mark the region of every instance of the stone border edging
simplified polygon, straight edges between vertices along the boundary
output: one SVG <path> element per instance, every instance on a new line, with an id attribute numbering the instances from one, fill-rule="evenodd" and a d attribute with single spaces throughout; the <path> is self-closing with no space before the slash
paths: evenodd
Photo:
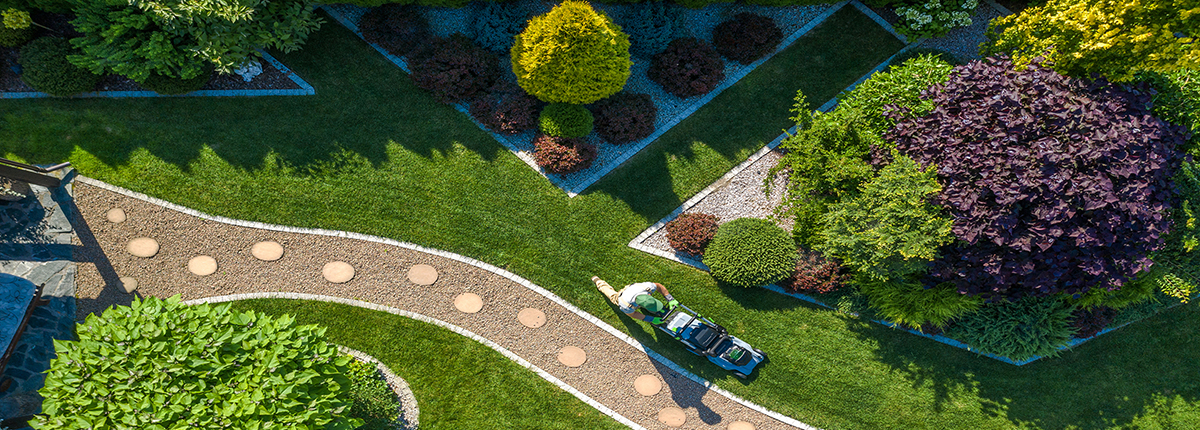
<path id="1" fill-rule="evenodd" d="M 0 92 L 0 99 L 56 98 L 66 99 L 77 98 L 140 98 L 163 97 L 209 97 L 232 96 L 280 96 L 315 95 L 315 89 L 309 84 L 269 54 L 260 49 L 263 58 L 301 88 L 297 89 L 252 89 L 230 90 L 200 90 L 178 95 L 165 95 L 150 91 L 95 91 L 67 97 L 56 97 L 43 92 Z"/>
<path id="2" fill-rule="evenodd" d="M 402 414 L 399 421 L 403 430 L 419 430 L 419 406 L 414 395 L 406 381 L 391 371 L 388 366 L 372 356 L 357 350 L 341 345 L 336 345 L 341 352 L 348 354 L 361 361 L 367 362 L 375 365 L 378 371 L 383 375 L 388 386 L 400 399 L 400 407 Z"/>
<path id="3" fill-rule="evenodd" d="M 547 290 L 513 273 L 490 264 L 458 254 L 391 239 L 345 231 L 291 227 L 215 216 L 77 174 L 75 180 L 110 191 L 199 218 L 231 225 L 264 230 L 348 238 L 389 245 L 434 255 L 471 265 L 506 278 L 539 294 L 628 344 L 645 352 L 655 360 L 708 389 L 748 408 L 795 427 L 807 430 L 819 429 L 744 399 L 689 371 L 598 318 L 582 310 Z M 587 396 L 566 385 L 566 390 L 602 412 L 610 409 L 591 400 Z M 392 308 L 360 301 L 352 301 L 368 308 L 390 312 Z M 549 381 L 558 381 L 553 376 L 530 364 L 524 367 L 530 368 Z M 506 349 L 486 339 L 478 338 L 480 342 L 504 353 Z M 474 339 L 478 336 L 464 329 L 455 330 L 454 326 L 447 324 L 451 330 Z M 623 417 L 619 421 L 635 429 L 643 428 Z M 529 363 L 510 352 L 506 353 L 517 363 Z"/>

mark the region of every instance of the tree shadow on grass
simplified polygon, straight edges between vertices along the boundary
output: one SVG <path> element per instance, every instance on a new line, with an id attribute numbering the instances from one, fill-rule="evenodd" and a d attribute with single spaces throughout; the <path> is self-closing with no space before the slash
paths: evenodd
<path id="1" fill-rule="evenodd" d="M 1052 429 L 1066 428 L 1101 429 L 1130 425 L 1140 416 L 1155 415 L 1160 422 L 1199 421 L 1200 381 L 1194 365 L 1200 362 L 1200 349 L 1189 347 L 1200 334 L 1200 310 L 1193 306 L 1181 306 L 1101 336 L 1064 352 L 1057 358 L 1043 358 L 1022 366 L 1016 366 L 861 319 L 847 319 L 847 328 L 861 338 L 879 343 L 874 357 L 911 381 L 911 390 L 930 388 L 934 391 L 934 414 L 950 413 L 953 393 L 965 392 L 978 397 L 986 414 L 1033 428 Z M 1189 409 L 1193 412 L 1171 413 L 1170 409 Z"/>

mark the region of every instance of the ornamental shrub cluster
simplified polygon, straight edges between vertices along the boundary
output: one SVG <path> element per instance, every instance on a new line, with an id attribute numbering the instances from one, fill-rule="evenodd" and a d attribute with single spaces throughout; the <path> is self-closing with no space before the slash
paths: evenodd
<path id="1" fill-rule="evenodd" d="M 471 102 L 469 106 L 469 113 L 491 131 L 503 134 L 514 134 L 537 128 L 540 109 L 542 103 L 514 85 L 502 80 L 490 89 L 487 94 Z"/>
<path id="2" fill-rule="evenodd" d="M 489 2 L 483 3 L 482 8 L 473 21 L 473 40 L 479 46 L 498 55 L 508 53 L 513 45 L 515 36 L 523 29 L 528 17 L 526 13 L 522 11 L 517 2 Z"/>
<path id="3" fill-rule="evenodd" d="M 1103 80 L 1085 81 L 1065 77 L 1035 63 L 1018 73 L 1009 59 L 1002 57 L 975 62 L 955 69 L 948 81 L 922 93 L 939 108 L 923 116 L 895 117 L 897 124 L 886 137 L 923 166 L 936 166 L 938 182 L 945 185 L 934 201 L 949 211 L 958 245 L 945 249 L 945 257 L 934 262 L 932 283 L 953 282 L 961 292 L 993 297 L 1044 296 L 1062 291 L 1072 294 L 1095 288 L 1118 288 L 1132 276 L 1150 266 L 1149 253 L 1160 248 L 1172 222 L 1166 215 L 1173 201 L 1171 179 L 1182 159 L 1175 149 L 1183 143 L 1183 130 L 1153 117 L 1145 104 L 1150 98 L 1145 85 L 1128 90 Z"/>
<path id="4" fill-rule="evenodd" d="M 611 144 L 623 144 L 640 140 L 650 136 L 655 128 L 657 109 L 649 95 L 622 92 L 597 102 L 592 106 L 595 117 L 594 127 L 597 134 Z"/>
<path id="5" fill-rule="evenodd" d="M 972 24 L 971 17 L 978 5 L 978 0 L 925 0 L 910 4 L 905 4 L 894 9 L 900 20 L 894 27 L 896 32 L 913 39 L 942 37 L 955 28 L 968 26 Z"/>
<path id="6" fill-rule="evenodd" d="M 431 92 L 438 101 L 448 104 L 452 104 L 473 99 L 481 95 L 501 79 L 501 70 L 495 55 L 476 46 L 467 38 L 459 33 L 448 38 L 434 38 L 410 53 L 408 60 L 411 78 L 416 86 Z"/>
<path id="7" fill-rule="evenodd" d="M 363 424 L 361 420 L 342 416 L 349 404 L 345 398 L 350 382 L 346 375 L 348 358 L 325 340 L 325 329 L 312 325 L 297 325 L 295 319 L 231 310 L 230 304 L 182 306 L 178 295 L 165 300 L 155 298 L 135 299 L 129 307 L 112 307 L 99 316 L 90 315 L 77 328 L 78 341 L 53 341 L 57 355 L 51 362 L 41 393 L 43 415 L 37 415 L 29 425 L 38 430 L 94 428 L 315 428 L 335 430 L 351 430 Z"/>
<path id="8" fill-rule="evenodd" d="M 593 114 L 583 106 L 570 104 L 556 103 L 550 103 L 540 112 L 538 127 L 543 134 L 555 137 L 578 138 L 583 137 L 592 132 L 594 121 Z"/>
<path id="9" fill-rule="evenodd" d="M 397 56 L 403 56 L 407 55 L 431 37 L 427 22 L 420 14 L 417 8 L 411 5 L 387 4 L 380 7 L 370 9 L 365 14 L 361 16 L 357 24 L 366 41 L 376 44 L 390 53 Z"/>
<path id="10" fill-rule="evenodd" d="M 986 304 L 978 309 L 959 318 L 947 330 L 948 335 L 965 343 L 979 352 L 1003 356 L 1018 361 L 1040 356 L 1045 357 L 1057 356 L 1059 347 L 1066 345 L 1077 332 L 1071 324 L 1073 307 L 1063 301 L 1030 296 L 1014 301 L 1003 301 Z"/>
<path id="11" fill-rule="evenodd" d="M 712 214 L 694 213 L 685 213 L 676 218 L 665 225 L 667 240 L 671 247 L 677 251 L 696 256 L 702 256 L 705 249 L 712 240 L 718 229 L 718 218 Z"/>
<path id="12" fill-rule="evenodd" d="M 755 14 L 743 12 L 736 15 L 730 20 L 718 24 L 713 31 L 713 43 L 716 50 L 725 57 L 733 61 L 743 64 L 750 64 L 774 50 L 783 39 L 783 33 L 771 18 Z"/>
<path id="13" fill-rule="evenodd" d="M 680 13 L 676 7 L 662 0 L 651 0 L 629 7 L 622 21 L 622 30 L 627 33 L 631 44 L 630 49 L 631 53 L 645 57 L 652 57 L 666 49 L 671 41 L 676 30 L 683 28 Z"/>
<path id="14" fill-rule="evenodd" d="M 709 267 L 711 275 L 718 281 L 731 285 L 750 288 L 765 285 L 780 281 L 793 272 L 798 256 L 795 245 L 788 233 L 770 221 L 756 218 L 740 218 L 721 225 L 703 254 L 703 263 Z"/>
<path id="15" fill-rule="evenodd" d="M 589 104 L 618 92 L 623 88 L 629 76 L 631 65 L 628 36 L 606 15 L 593 9 L 586 1 L 567 0 L 546 14 L 532 18 L 523 32 L 517 35 L 511 51 L 511 65 L 519 85 L 532 95 L 549 103 Z"/>
<path id="16" fill-rule="evenodd" d="M 67 40 L 48 36 L 33 40 L 20 49 L 20 61 L 23 70 L 20 78 L 36 90 L 55 96 L 63 97 L 92 91 L 101 77 L 75 65 L 68 61 L 68 56 L 76 52 Z"/>
<path id="17" fill-rule="evenodd" d="M 788 290 L 800 293 L 813 293 L 822 294 L 834 292 L 844 286 L 849 277 L 840 264 L 835 260 L 826 258 L 819 253 L 803 250 L 799 250 L 800 257 L 797 261 L 793 273 L 778 284 Z"/>
<path id="18" fill-rule="evenodd" d="M 654 56 L 653 61 L 647 72 L 649 78 L 660 85 L 666 91 L 680 98 L 687 98 L 702 95 L 712 91 L 724 78 L 724 65 L 719 55 L 712 47 L 697 39 L 688 37 L 673 40 L 664 51 Z"/>
<path id="19" fill-rule="evenodd" d="M 595 146 L 578 138 L 557 137 L 540 134 L 534 140 L 535 151 L 534 156 L 536 163 L 548 173 L 561 174 L 571 173 L 591 167 L 599 152 Z"/>

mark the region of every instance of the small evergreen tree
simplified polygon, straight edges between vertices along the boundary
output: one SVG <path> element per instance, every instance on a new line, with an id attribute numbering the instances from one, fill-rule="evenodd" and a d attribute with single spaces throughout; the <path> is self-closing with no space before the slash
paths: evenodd
<path id="1" fill-rule="evenodd" d="M 509 52 L 513 45 L 515 36 L 520 33 L 526 22 L 528 17 L 518 6 L 516 2 L 485 2 L 474 22 L 474 29 L 473 40 L 481 47 L 498 54 Z"/>
<path id="2" fill-rule="evenodd" d="M 662 0 L 641 3 L 630 6 L 626 15 L 623 20 L 624 24 L 622 28 L 629 36 L 631 44 L 631 52 L 640 56 L 651 57 L 663 51 L 670 42 L 677 26 L 678 12 L 675 7 Z"/>
<path id="3" fill-rule="evenodd" d="M 511 51 L 511 63 L 519 85 L 532 95 L 545 102 L 554 103 L 588 104 L 609 96 L 621 90 L 629 77 L 631 64 L 628 37 L 605 13 L 596 11 L 585 1 L 565 1 L 545 15 L 534 17 L 523 32 L 517 35 Z"/>

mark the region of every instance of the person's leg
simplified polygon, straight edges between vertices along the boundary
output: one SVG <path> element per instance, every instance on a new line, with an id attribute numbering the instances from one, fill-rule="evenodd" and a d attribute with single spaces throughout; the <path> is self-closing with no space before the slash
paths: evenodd
<path id="1" fill-rule="evenodd" d="M 619 293 L 612 288 L 608 283 L 598 277 L 594 276 L 593 275 L 592 280 L 596 285 L 599 290 L 615 305 L 619 306 L 618 301 Z"/>

